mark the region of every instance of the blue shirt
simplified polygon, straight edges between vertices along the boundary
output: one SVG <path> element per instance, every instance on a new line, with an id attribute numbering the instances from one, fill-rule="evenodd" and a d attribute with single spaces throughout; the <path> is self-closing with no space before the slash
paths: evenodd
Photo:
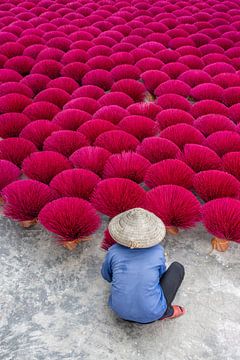
<path id="1" fill-rule="evenodd" d="M 143 323 L 148 323 L 160 319 L 165 312 L 167 307 L 165 298 L 159 282 L 161 276 L 166 271 L 164 251 L 161 245 L 157 245 L 149 248 L 139 249 L 132 249 L 116 244 L 110 247 L 104 261 L 101 272 L 104 279 L 111 283 L 111 293 L 109 299 L 109 306 L 123 319 Z"/>

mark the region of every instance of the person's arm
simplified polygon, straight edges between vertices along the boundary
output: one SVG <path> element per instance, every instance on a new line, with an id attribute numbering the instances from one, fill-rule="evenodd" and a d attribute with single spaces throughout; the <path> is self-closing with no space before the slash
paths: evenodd
<path id="1" fill-rule="evenodd" d="M 164 264 L 160 266 L 160 276 L 162 276 L 166 271 L 165 258 L 164 260 Z"/>
<path id="2" fill-rule="evenodd" d="M 166 271 L 166 261 L 163 247 L 162 250 L 160 260 L 161 261 L 159 273 L 160 273 L 160 278 Z"/>
<path id="3" fill-rule="evenodd" d="M 101 273 L 103 278 L 107 281 L 110 282 L 112 281 L 112 277 L 111 260 L 111 256 L 109 250 L 107 254 L 105 257 L 105 259 L 102 265 Z"/>

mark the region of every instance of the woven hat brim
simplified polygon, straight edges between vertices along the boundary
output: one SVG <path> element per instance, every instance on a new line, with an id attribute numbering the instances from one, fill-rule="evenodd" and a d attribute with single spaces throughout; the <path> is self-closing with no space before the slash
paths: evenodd
<path id="1" fill-rule="evenodd" d="M 134 248 L 146 248 L 154 246 L 160 243 L 164 238 L 166 234 L 166 229 L 164 223 L 157 216 L 150 212 L 140 208 L 136 208 L 125 212 L 120 214 L 116 216 L 110 221 L 108 229 L 110 234 L 115 241 L 120 244 L 127 247 Z"/>

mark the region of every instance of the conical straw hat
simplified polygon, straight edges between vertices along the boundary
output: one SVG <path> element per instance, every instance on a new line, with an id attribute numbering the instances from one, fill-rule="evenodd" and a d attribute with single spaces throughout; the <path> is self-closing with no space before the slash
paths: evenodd
<path id="1" fill-rule="evenodd" d="M 166 233 L 166 229 L 164 224 L 157 216 L 152 213 L 141 208 L 136 208 L 124 212 L 116 216 L 110 221 L 108 229 L 113 239 L 118 243 L 124 246 L 132 248 L 147 248 L 156 245 L 161 242 L 164 238 Z"/>

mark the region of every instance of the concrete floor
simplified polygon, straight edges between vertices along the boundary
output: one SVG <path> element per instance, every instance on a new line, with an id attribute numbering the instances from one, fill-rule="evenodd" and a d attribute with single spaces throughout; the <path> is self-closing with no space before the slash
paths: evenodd
<path id="1" fill-rule="evenodd" d="M 239 338 L 240 334 L 240 247 L 233 243 L 228 253 L 215 253 L 208 255 L 210 248 L 210 235 L 205 232 L 201 226 L 191 231 L 185 232 L 175 238 L 167 237 L 164 243 L 169 264 L 175 260 L 183 263 L 186 269 L 186 277 L 176 302 L 185 306 L 188 312 L 185 317 L 175 320 L 142 325 L 125 322 L 117 318 L 107 307 L 109 287 L 100 277 L 100 268 L 105 253 L 98 248 L 102 231 L 91 242 L 83 244 L 73 253 L 55 244 L 51 237 L 38 226 L 31 230 L 23 230 L 9 220 L 1 218 L 0 223 L 1 240 L 0 245 L 0 307 L 0 360 L 59 360 L 63 359 L 90 360 L 199 360 L 240 360 Z"/>

